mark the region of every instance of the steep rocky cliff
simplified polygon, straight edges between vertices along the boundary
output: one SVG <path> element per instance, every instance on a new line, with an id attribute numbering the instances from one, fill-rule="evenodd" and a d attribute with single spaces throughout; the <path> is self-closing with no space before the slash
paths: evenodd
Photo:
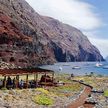
<path id="1" fill-rule="evenodd" d="M 107 61 L 108 61 L 108 56 L 104 59 Z"/>
<path id="2" fill-rule="evenodd" d="M 83 35 L 81 31 L 73 27 L 58 21 L 52 18 L 44 16 L 42 16 L 37 13 L 30 7 L 28 3 L 23 0 L 0 0 L 0 57 L 3 61 L 7 62 L 14 63 L 19 66 L 24 66 L 22 67 L 30 66 L 34 66 L 43 64 L 47 64 L 56 62 L 75 61 L 98 61 L 103 60 L 103 58 L 97 48 L 90 43 L 86 36 Z"/>

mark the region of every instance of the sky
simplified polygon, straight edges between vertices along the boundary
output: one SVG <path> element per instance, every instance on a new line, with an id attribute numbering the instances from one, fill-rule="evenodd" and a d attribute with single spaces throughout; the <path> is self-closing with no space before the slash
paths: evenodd
<path id="1" fill-rule="evenodd" d="M 107 36 L 108 32 L 108 0 L 26 0 L 36 11 L 37 12 L 42 15 L 47 16 L 53 17 L 53 18 L 57 19 L 62 22 L 73 26 L 79 29 L 89 38 L 90 42 L 98 48 L 103 56 L 105 57 L 108 56 L 108 34 Z"/>

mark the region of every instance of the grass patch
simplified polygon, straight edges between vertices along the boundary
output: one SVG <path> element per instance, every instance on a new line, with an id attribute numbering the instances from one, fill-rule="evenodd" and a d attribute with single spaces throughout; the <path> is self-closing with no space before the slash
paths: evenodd
<path id="1" fill-rule="evenodd" d="M 108 90 L 105 90 L 104 92 L 104 96 L 107 97 L 108 97 Z"/>
<path id="2" fill-rule="evenodd" d="M 6 89 L 8 88 L 3 87 L 0 89 L 4 91 L 9 89 Z"/>
<path id="3" fill-rule="evenodd" d="M 66 85 L 55 87 L 50 88 L 49 91 L 52 92 L 58 96 L 63 97 L 64 96 L 69 97 L 73 95 L 74 93 L 78 92 L 83 89 L 83 86 L 81 84 L 73 82 L 74 83 L 72 83 L 68 85 Z"/>
<path id="4" fill-rule="evenodd" d="M 34 102 L 40 105 L 52 105 L 54 103 L 52 99 L 46 95 L 44 94 L 40 94 L 36 96 L 33 98 L 33 100 Z"/>
<path id="5" fill-rule="evenodd" d="M 76 84 L 71 85 L 73 84 L 69 85 L 66 85 L 58 87 L 58 90 L 63 91 L 72 91 L 70 92 L 75 91 L 81 90 L 79 89 L 81 88 L 80 84 L 76 83 Z"/>
<path id="6" fill-rule="evenodd" d="M 64 83 L 71 82 L 70 78 L 69 80 L 70 75 L 68 74 L 55 74 L 55 76 L 56 80 L 64 82 Z"/>

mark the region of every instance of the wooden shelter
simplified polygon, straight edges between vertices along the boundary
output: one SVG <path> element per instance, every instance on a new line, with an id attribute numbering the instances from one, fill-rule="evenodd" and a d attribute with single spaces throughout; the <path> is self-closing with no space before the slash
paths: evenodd
<path id="1" fill-rule="evenodd" d="M 0 75 L 4 77 L 4 87 L 6 87 L 6 81 L 7 77 L 14 76 L 16 77 L 15 84 L 16 84 L 16 88 L 18 88 L 19 78 L 20 76 L 25 75 L 26 75 L 26 88 L 28 88 L 28 81 L 29 75 L 34 75 L 34 79 L 36 83 L 37 86 L 38 80 L 37 82 L 38 78 L 38 74 L 44 74 L 46 77 L 47 74 L 51 74 L 52 78 L 51 76 L 52 80 L 53 83 L 54 75 L 54 71 L 49 70 L 40 68 L 20 68 L 22 69 L 16 68 L 18 69 L 0 69 Z M 44 84 L 46 85 L 47 84 L 46 80 Z"/>

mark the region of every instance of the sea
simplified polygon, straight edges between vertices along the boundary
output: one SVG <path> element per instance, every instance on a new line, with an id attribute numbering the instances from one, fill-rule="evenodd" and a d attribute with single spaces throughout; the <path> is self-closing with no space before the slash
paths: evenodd
<path id="1" fill-rule="evenodd" d="M 48 69 L 48 70 L 52 70 L 56 73 L 62 73 L 69 74 L 73 74 L 77 76 L 80 75 L 89 75 L 91 72 L 97 75 L 108 76 L 108 62 L 101 62 L 102 65 L 98 67 L 97 65 L 96 67 L 97 62 L 61 62 L 63 63 L 59 62 L 61 63 L 56 63 L 53 65 L 45 65 L 41 66 L 41 68 Z"/>

